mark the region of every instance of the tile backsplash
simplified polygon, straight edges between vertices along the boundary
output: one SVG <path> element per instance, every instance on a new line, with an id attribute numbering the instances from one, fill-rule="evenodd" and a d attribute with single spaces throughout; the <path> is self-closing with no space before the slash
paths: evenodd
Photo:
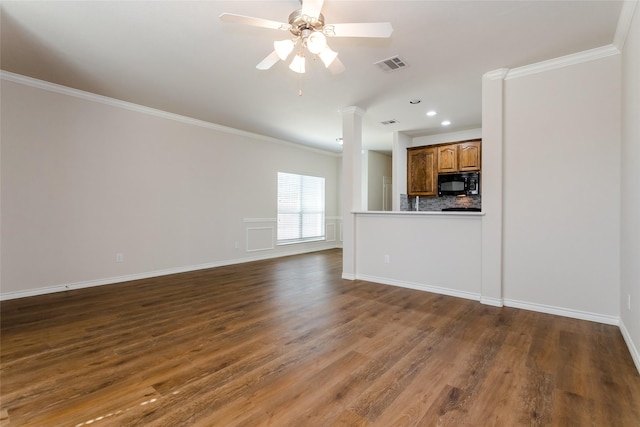
<path id="1" fill-rule="evenodd" d="M 419 202 L 418 211 L 440 211 L 444 208 L 460 207 L 471 208 L 481 208 L 481 195 L 475 195 L 471 196 L 461 196 L 463 197 L 453 196 L 427 197 L 420 197 Z M 417 198 L 414 196 L 410 197 L 405 194 L 400 194 L 400 211 L 416 211 L 416 202 Z"/>

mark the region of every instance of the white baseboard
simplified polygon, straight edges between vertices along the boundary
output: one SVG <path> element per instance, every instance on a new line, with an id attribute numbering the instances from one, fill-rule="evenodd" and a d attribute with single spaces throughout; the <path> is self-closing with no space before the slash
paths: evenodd
<path id="1" fill-rule="evenodd" d="M 504 306 L 549 314 L 612 325 L 619 327 L 623 336 L 638 372 L 640 373 L 640 351 L 633 341 L 624 324 L 621 318 L 614 316 L 610 316 L 575 310 L 545 305 L 513 300 L 484 297 L 477 294 L 444 288 L 394 280 L 371 276 L 363 275 L 356 275 L 358 279 L 383 284 L 407 288 L 479 301 L 484 304 L 500 307 Z"/>
<path id="2" fill-rule="evenodd" d="M 320 251 L 339 247 L 331 243 L 331 245 L 314 246 L 313 248 L 296 248 L 295 245 L 289 245 L 286 251 L 280 251 L 276 253 L 263 253 L 254 256 L 189 266 L 133 274 L 99 279 L 65 284 L 13 292 L 0 293 L 0 301 L 21 298 L 90 287 L 106 285 L 130 281 L 187 272 L 219 267 L 288 256 Z"/>
<path id="3" fill-rule="evenodd" d="M 451 296 L 478 301 L 484 304 L 500 307 L 505 306 L 590 321 L 619 326 L 638 372 L 640 373 L 640 352 L 627 330 L 621 318 L 562 308 L 514 300 L 483 297 L 479 294 L 440 287 L 383 278 L 373 276 L 342 273 L 342 278 L 348 280 L 361 280 Z M 313 249 L 299 249 L 282 252 L 216 262 L 197 265 L 101 279 L 6 293 L 0 293 L 0 301 L 40 295 L 90 287 L 99 286 L 167 275 L 237 264 L 320 251 L 334 248 L 338 246 L 313 247 Z"/>
<path id="4" fill-rule="evenodd" d="M 484 304 L 500 307 L 504 306 L 539 312 L 577 319 L 618 326 L 620 323 L 620 318 L 616 316 L 610 316 L 558 307 L 539 304 L 515 300 L 486 297 L 475 293 L 417 283 L 407 282 L 378 277 L 359 274 L 356 274 L 356 278 L 362 280 L 383 284 L 413 289 L 479 301 Z"/>
<path id="5" fill-rule="evenodd" d="M 363 275 L 357 275 L 357 279 L 378 283 L 424 291 L 475 300 L 477 300 L 484 304 L 500 307 L 504 306 L 549 314 L 612 325 L 619 327 L 623 336 L 638 372 L 640 373 L 640 352 L 628 332 L 621 318 L 614 316 L 610 316 L 575 310 L 514 300 L 483 297 L 477 294 L 438 287 L 387 279 L 378 277 Z"/>
<path id="6" fill-rule="evenodd" d="M 358 274 L 356 274 L 356 278 L 360 280 L 368 281 L 383 284 L 406 288 L 451 296 L 456 297 L 478 301 L 480 301 L 480 296 L 479 294 L 447 288 L 422 284 L 410 282 L 401 281 L 390 279 Z"/>
<path id="7" fill-rule="evenodd" d="M 496 298 L 481 296 L 480 301 L 482 304 L 489 305 L 497 307 L 503 307 L 504 305 L 503 300 L 500 298 Z"/>
<path id="8" fill-rule="evenodd" d="M 619 317 L 599 314 L 564 308 L 515 300 L 508 299 L 504 299 L 504 306 L 539 312 L 577 319 L 590 321 L 612 325 L 619 325 Z"/>
<path id="9" fill-rule="evenodd" d="M 638 348 L 633 341 L 622 319 L 620 319 L 619 323 L 619 327 L 621 331 L 623 337 L 631 355 L 639 374 L 640 374 L 640 352 Z"/>

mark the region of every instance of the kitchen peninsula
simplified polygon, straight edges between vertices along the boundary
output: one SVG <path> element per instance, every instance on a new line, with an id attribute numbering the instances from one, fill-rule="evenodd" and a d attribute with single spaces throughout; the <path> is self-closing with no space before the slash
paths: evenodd
<path id="1" fill-rule="evenodd" d="M 356 243 L 359 249 L 355 264 L 357 275 L 359 279 L 477 300 L 481 300 L 482 260 L 482 220 L 484 216 L 483 212 L 399 211 L 391 212 L 354 212 L 356 221 Z M 384 246 L 378 243 L 385 242 Z"/>
<path id="2" fill-rule="evenodd" d="M 399 176 L 394 175 L 395 180 L 406 182 L 406 187 L 399 185 L 397 195 L 399 203 L 393 211 L 354 211 L 356 256 L 353 260 L 355 276 L 359 279 L 481 301 L 483 301 L 483 225 L 485 214 L 482 210 L 479 175 L 481 171 L 481 134 L 479 130 L 449 135 L 449 139 L 425 140 L 418 146 L 412 146 L 409 140 L 404 141 L 405 146 L 397 154 Z M 461 174 L 473 174 L 477 177 L 475 189 L 463 184 L 462 193 L 450 193 L 457 188 L 438 188 L 438 175 L 446 176 L 450 182 Z M 461 210 L 457 211 L 445 210 L 453 208 Z"/>

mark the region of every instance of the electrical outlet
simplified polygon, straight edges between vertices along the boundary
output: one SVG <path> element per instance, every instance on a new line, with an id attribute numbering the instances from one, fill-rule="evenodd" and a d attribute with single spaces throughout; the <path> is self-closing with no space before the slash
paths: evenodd
<path id="1" fill-rule="evenodd" d="M 240 248 L 239 243 L 237 240 L 235 243 L 235 249 L 239 249 Z"/>
<path id="2" fill-rule="evenodd" d="M 124 257 L 123 253 L 116 253 L 116 262 L 120 262 L 119 263 L 124 261 Z"/>
<path id="3" fill-rule="evenodd" d="M 631 296 L 632 295 L 628 294 L 628 310 L 631 310 Z"/>
<path id="4" fill-rule="evenodd" d="M 390 262 L 390 256 L 388 255 L 384 255 L 384 262 L 385 264 L 389 264 Z"/>

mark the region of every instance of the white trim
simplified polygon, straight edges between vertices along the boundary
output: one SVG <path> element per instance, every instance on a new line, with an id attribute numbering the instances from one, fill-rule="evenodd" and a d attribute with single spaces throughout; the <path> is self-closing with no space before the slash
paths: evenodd
<path id="1" fill-rule="evenodd" d="M 423 291 L 456 297 L 478 301 L 480 301 L 480 294 L 440 287 L 416 283 L 383 278 L 372 276 L 356 274 L 356 279 L 388 285 Z"/>
<path id="2" fill-rule="evenodd" d="M 616 316 L 611 316 L 594 313 L 547 305 L 508 299 L 504 299 L 504 306 L 522 309 L 532 311 L 550 314 L 583 320 L 612 325 L 619 325 L 620 318 Z"/>
<path id="3" fill-rule="evenodd" d="M 0 70 L 0 80 L 4 80 L 52 92 L 128 110 L 162 118 L 226 133 L 244 137 L 262 140 L 268 142 L 286 145 L 322 154 L 329 155 L 340 158 L 343 154 L 324 150 L 297 143 L 282 140 L 225 126 L 205 121 L 136 104 L 60 85 L 2 70 Z"/>
<path id="4" fill-rule="evenodd" d="M 349 280 L 352 281 L 356 280 L 356 276 L 354 274 L 348 273 L 344 273 L 343 271 L 341 278 L 345 280 Z"/>
<path id="5" fill-rule="evenodd" d="M 336 240 L 336 224 L 334 223 L 325 223 L 325 240 L 328 242 L 335 242 Z"/>
<path id="6" fill-rule="evenodd" d="M 481 296 L 479 301 L 483 304 L 498 307 L 503 307 L 504 305 L 503 300 L 500 298 L 496 298 Z"/>
<path id="7" fill-rule="evenodd" d="M 503 306 L 544 313 L 607 324 L 612 325 L 620 325 L 620 318 L 615 316 L 610 316 L 587 312 L 545 305 L 507 299 L 499 300 L 501 299 L 483 297 L 479 294 L 435 286 L 389 279 L 372 276 L 356 274 L 355 279 L 418 290 L 478 301 L 482 303 L 499 307 Z M 344 273 L 342 278 L 347 278 Z"/>
<path id="8" fill-rule="evenodd" d="M 640 374 L 640 352 L 633 342 L 633 341 L 621 318 L 619 322 L 619 327 L 621 331 L 623 337 L 631 355 L 635 365 Z"/>
<path id="9" fill-rule="evenodd" d="M 308 253 L 338 248 L 336 245 L 324 245 L 311 248 L 306 248 L 299 246 L 290 246 L 288 251 L 281 251 L 248 257 L 214 262 L 190 266 L 167 269 L 135 274 L 71 283 L 21 291 L 0 293 L 0 301 L 15 299 L 72 290 L 118 283 L 174 274 L 175 274 L 232 265 L 264 260 Z"/>
<path id="10" fill-rule="evenodd" d="M 622 51 L 630 29 L 633 18 L 633 16 L 638 4 L 638 0 L 633 0 L 631 1 L 624 1 L 622 7 L 615 33 L 614 38 L 613 45 L 620 51 Z"/>
<path id="11" fill-rule="evenodd" d="M 500 68 L 502 69 L 498 69 L 485 73 L 482 77 L 484 78 L 482 79 L 493 80 L 497 80 L 504 79 L 507 75 L 509 73 L 509 69 L 507 68 Z"/>
<path id="12" fill-rule="evenodd" d="M 243 221 L 245 223 L 254 223 L 273 222 L 277 222 L 277 219 L 275 218 L 244 218 Z"/>
<path id="13" fill-rule="evenodd" d="M 366 112 L 365 110 L 357 106 L 350 106 L 339 110 L 339 113 L 344 115 L 345 114 L 356 114 L 360 116 L 364 116 Z"/>
<path id="14" fill-rule="evenodd" d="M 274 233 L 275 235 L 274 227 L 270 226 L 268 227 L 248 227 L 245 229 L 246 243 L 246 252 L 252 252 L 270 250 L 274 250 Z M 257 230 L 269 230 L 270 234 L 269 245 L 264 247 L 258 247 L 250 249 L 250 232 Z"/>
<path id="15" fill-rule="evenodd" d="M 618 54 L 621 52 L 613 45 L 608 45 L 601 47 L 592 49 L 536 63 L 516 68 L 510 69 L 505 78 L 505 80 L 526 76 L 577 64 L 594 60 Z"/>

